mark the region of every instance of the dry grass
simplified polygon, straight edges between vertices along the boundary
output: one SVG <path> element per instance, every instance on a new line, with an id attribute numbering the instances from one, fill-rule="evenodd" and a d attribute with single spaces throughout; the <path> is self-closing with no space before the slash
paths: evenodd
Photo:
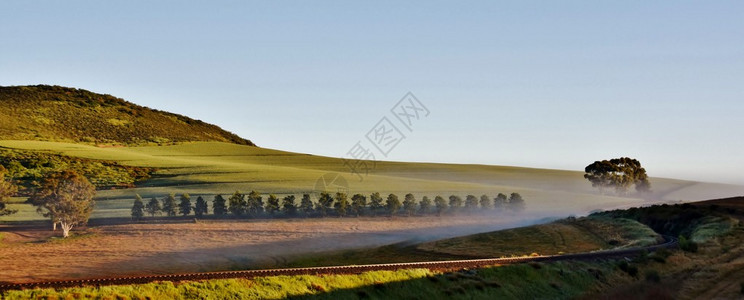
<path id="1" fill-rule="evenodd" d="M 529 255 L 533 253 L 544 255 L 554 255 L 562 253 L 574 253 L 595 251 L 612 248 L 649 245 L 657 241 L 658 235 L 644 225 L 631 220 L 587 217 L 571 221 L 563 221 L 546 224 L 479 234 L 430 242 L 419 245 L 417 249 L 426 251 L 458 255 L 480 257 L 492 257 Z"/>
<path id="2" fill-rule="evenodd" d="M 7 281 L 29 281 L 145 274 L 159 274 L 183 272 L 227 270 L 282 265 L 288 256 L 304 253 L 377 246 L 405 241 L 429 234 L 447 236 L 497 227 L 509 221 L 482 217 L 453 218 L 421 217 L 417 218 L 367 218 L 230 221 L 171 224 L 138 224 L 101 226 L 81 232 L 74 238 L 66 240 L 51 238 L 49 228 L 20 228 L 0 227 L 4 237 L 0 249 L 0 277 Z"/>

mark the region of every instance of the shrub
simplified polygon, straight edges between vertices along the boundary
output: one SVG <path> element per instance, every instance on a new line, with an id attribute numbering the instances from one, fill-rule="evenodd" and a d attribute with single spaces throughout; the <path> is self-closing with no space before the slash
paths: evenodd
<path id="1" fill-rule="evenodd" d="M 654 261 L 661 263 L 666 263 L 666 259 L 664 257 L 656 255 L 653 255 L 649 257 Z"/>
<path id="2" fill-rule="evenodd" d="M 647 250 L 644 250 L 640 252 L 640 254 L 635 258 L 634 262 L 642 264 L 647 262 L 649 258 L 649 254 Z"/>
<path id="3" fill-rule="evenodd" d="M 657 283 L 660 282 L 661 278 L 657 270 L 649 270 L 645 272 L 645 277 L 646 281 L 653 282 Z"/>
<path id="4" fill-rule="evenodd" d="M 672 252 L 667 249 L 663 248 L 660 248 L 654 252 L 655 254 L 656 255 L 665 258 L 667 258 L 672 255 Z"/>
<path id="5" fill-rule="evenodd" d="M 629 265 L 627 271 L 626 271 L 630 276 L 635 277 L 638 275 L 638 270 L 637 266 L 631 265 Z"/>
<path id="6" fill-rule="evenodd" d="M 687 252 L 691 252 L 693 253 L 698 251 L 698 244 L 690 240 L 689 240 L 683 236 L 679 236 L 679 245 L 682 250 Z"/>
<path id="7" fill-rule="evenodd" d="M 617 267 L 621 270 L 625 272 L 628 272 L 629 265 L 628 262 L 623 260 L 624 261 L 620 261 L 617 265 Z"/>
<path id="8" fill-rule="evenodd" d="M 542 268 L 542 264 L 541 264 L 538 262 L 529 262 L 528 264 L 534 269 L 538 270 Z"/>

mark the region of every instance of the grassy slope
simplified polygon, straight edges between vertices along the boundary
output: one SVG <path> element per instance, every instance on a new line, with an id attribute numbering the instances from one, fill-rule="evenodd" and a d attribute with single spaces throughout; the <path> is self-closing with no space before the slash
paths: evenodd
<path id="1" fill-rule="evenodd" d="M 213 280 L 205 282 L 189 282 L 177 285 L 167 282 L 128 286 L 74 288 L 58 290 L 49 289 L 29 291 L 12 291 L 6 295 L 12 298 L 23 298 L 45 296 L 97 298 L 101 297 L 162 298 L 221 298 L 280 299 L 288 297 L 330 299 L 358 299 L 371 298 L 382 299 L 419 298 L 442 299 L 545 298 L 556 299 L 573 298 L 609 281 L 626 283 L 632 279 L 615 270 L 613 263 L 560 262 L 548 264 L 523 264 L 444 274 L 427 270 L 412 270 L 369 272 L 357 275 L 303 276 L 281 276 L 250 279 Z M 549 248 L 557 242 L 550 233 L 560 232 L 569 238 L 563 249 L 569 252 L 585 251 L 607 246 L 607 241 L 596 236 L 603 235 L 614 237 L 621 235 L 627 238 L 620 243 L 629 245 L 639 242 L 649 242 L 647 236 L 630 236 L 624 232 L 629 230 L 648 233 L 648 228 L 638 223 L 631 223 L 603 218 L 583 218 L 578 220 L 489 233 L 493 240 L 490 248 L 495 246 L 508 252 L 521 245 L 520 251 L 527 249 Z M 467 244 L 481 250 L 485 249 L 479 234 L 464 239 L 459 237 L 458 244 Z M 348 263 L 367 263 L 356 252 Z M 325 256 L 336 264 L 347 263 L 342 257 Z M 524 228 L 549 234 L 525 234 Z M 508 241 L 513 244 L 506 248 L 499 241 Z M 446 246 L 438 250 L 457 250 Z M 398 252 L 398 258 L 405 254 Z"/>
<path id="2" fill-rule="evenodd" d="M 503 266 L 442 274 L 425 270 L 415 270 L 391 272 L 372 272 L 356 275 L 263 277 L 250 280 L 235 279 L 177 284 L 167 282 L 128 286 L 74 288 L 60 290 L 44 289 L 8 292 L 5 296 L 22 299 L 40 297 L 88 297 L 95 298 L 123 296 L 135 298 L 148 296 L 160 299 L 188 297 L 215 298 L 253 298 L 274 299 L 291 297 L 295 299 L 483 299 L 635 299 L 740 299 L 744 293 L 741 289 L 744 272 L 744 226 L 739 222 L 701 242 L 700 250 L 694 254 L 680 250 L 637 257 L 628 262 L 639 271 L 634 276 L 619 267 L 621 263 L 628 263 L 625 259 L 611 261 L 536 263 Z M 731 200 L 718 205 L 734 210 L 708 210 L 708 203 L 698 211 L 704 216 L 744 220 L 741 201 L 735 206 L 727 205 Z M 649 275 L 658 274 L 658 282 Z M 606 231 L 605 226 L 599 226 L 597 230 Z M 620 223 L 621 228 L 630 224 Z M 653 213 L 664 212 L 657 209 Z M 660 207 L 665 210 L 672 207 Z"/>
<path id="3" fill-rule="evenodd" d="M 112 199 L 108 201 L 100 201 L 94 217 L 111 216 L 127 216 L 134 193 L 147 197 L 186 192 L 195 195 L 229 194 L 235 191 L 257 190 L 263 193 L 296 194 L 314 191 L 316 180 L 330 172 L 340 172 L 348 181 L 350 193 L 396 193 L 400 196 L 410 192 L 418 197 L 456 194 L 460 195 L 471 194 L 475 195 L 520 192 L 527 200 L 527 212 L 543 215 L 561 215 L 586 212 L 594 209 L 643 204 L 645 200 L 598 195 L 582 177 L 582 172 L 495 166 L 422 163 L 378 162 L 375 169 L 362 181 L 348 172 L 341 159 L 302 154 L 217 142 L 197 142 L 166 146 L 126 147 L 105 148 L 81 144 L 35 141 L 0 141 L 0 147 L 56 152 L 71 156 L 118 161 L 123 164 L 161 168 L 154 178 L 135 190 L 114 190 L 98 192 L 99 199 Z M 744 192 L 744 188 L 665 179 L 652 179 L 655 192 L 665 200 L 683 199 L 684 193 L 713 189 L 721 193 L 734 194 Z M 2 220 L 14 220 L 20 217 L 9 216 Z"/>
<path id="4" fill-rule="evenodd" d="M 635 221 L 627 219 L 615 219 L 600 217 L 585 217 L 573 220 L 563 220 L 550 223 L 451 238 L 411 245 L 391 245 L 373 248 L 349 250 L 299 256 L 289 260 L 285 267 L 330 266 L 352 264 L 368 264 L 438 260 L 448 260 L 468 258 L 486 258 L 530 255 L 534 253 L 545 255 L 554 255 L 564 253 L 575 253 L 596 251 L 606 249 L 635 247 L 652 245 L 660 241 L 660 236 L 648 227 Z"/>
<path id="5" fill-rule="evenodd" d="M 243 139 L 216 126 L 180 115 L 154 110 L 136 105 L 110 95 L 97 94 L 81 89 L 39 85 L 33 86 L 0 87 L 0 139 L 44 140 L 80 142 L 102 144 L 154 144 L 188 141 L 218 141 L 251 145 L 250 141 Z"/>
<path id="6" fill-rule="evenodd" d="M 425 243 L 416 247 L 421 250 L 457 255 L 480 257 L 497 257 L 515 255 L 527 255 L 534 253 L 545 255 L 553 255 L 561 253 L 571 253 L 595 251 L 604 249 L 645 246 L 657 243 L 659 236 L 648 227 L 633 220 L 589 217 L 570 221 L 565 220 L 552 223 L 473 235 Z"/>
<path id="7" fill-rule="evenodd" d="M 558 263 L 547 265 L 517 265 L 483 269 L 468 273 L 439 273 L 426 270 L 377 271 L 353 275 L 299 276 L 282 276 L 247 279 L 214 280 L 203 282 L 190 282 L 179 284 L 161 282 L 142 285 L 73 288 L 60 290 L 44 289 L 6 292 L 6 297 L 14 299 L 60 298 L 111 299 L 143 299 L 148 297 L 154 299 L 532 299 L 536 298 L 555 299 L 569 299 L 575 297 L 596 284 L 595 273 L 611 273 L 611 266 L 605 265 L 600 269 L 586 263 Z"/>

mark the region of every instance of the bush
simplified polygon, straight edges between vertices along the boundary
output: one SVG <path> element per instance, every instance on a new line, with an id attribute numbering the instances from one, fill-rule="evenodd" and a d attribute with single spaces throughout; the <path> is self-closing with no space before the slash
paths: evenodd
<path id="1" fill-rule="evenodd" d="M 661 278 L 659 274 L 656 270 L 649 270 L 645 272 L 645 277 L 646 281 L 653 282 L 657 283 L 660 282 Z"/>
<path id="2" fill-rule="evenodd" d="M 629 266 L 628 262 L 623 260 L 624 261 L 620 261 L 617 265 L 617 267 L 621 270 L 625 272 L 628 270 Z"/>
<path id="3" fill-rule="evenodd" d="M 633 277 L 636 277 L 638 273 L 638 269 L 635 265 L 630 265 L 628 262 L 623 260 L 619 262 L 617 266 L 621 270 L 625 272 L 629 275 Z"/>
<path id="4" fill-rule="evenodd" d="M 655 254 L 656 255 L 660 257 L 667 258 L 672 255 L 672 252 L 667 249 L 663 248 L 660 248 L 654 252 Z"/>
<path id="5" fill-rule="evenodd" d="M 627 271 L 626 271 L 628 274 L 629 275 L 633 277 L 636 277 L 638 274 L 638 270 L 637 266 L 631 265 L 629 265 Z"/>
<path id="6" fill-rule="evenodd" d="M 647 250 L 643 249 L 635 259 L 634 261 L 637 263 L 643 264 L 647 262 L 649 258 L 649 254 Z"/>
<path id="7" fill-rule="evenodd" d="M 650 256 L 650 258 L 654 261 L 658 262 L 659 263 L 666 263 L 666 259 L 663 257 L 655 255 Z"/>
<path id="8" fill-rule="evenodd" d="M 689 240 L 683 236 L 679 236 L 679 245 L 682 250 L 687 252 L 691 252 L 693 253 L 698 251 L 698 244 L 690 240 Z"/>
<path id="9" fill-rule="evenodd" d="M 743 281 L 740 285 L 740 293 L 743 294 L 744 294 L 744 283 Z"/>

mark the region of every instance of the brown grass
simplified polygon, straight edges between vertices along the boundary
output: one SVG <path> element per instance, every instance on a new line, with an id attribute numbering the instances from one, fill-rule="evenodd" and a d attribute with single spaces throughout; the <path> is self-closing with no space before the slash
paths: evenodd
<path id="1" fill-rule="evenodd" d="M 48 228 L 24 228 L 4 226 L 0 230 L 4 237 L 0 245 L 0 277 L 5 281 L 22 282 L 46 280 L 149 274 L 160 274 L 201 271 L 211 271 L 282 265 L 290 255 L 385 245 L 412 239 L 425 234 L 462 234 L 482 227 L 485 232 L 508 222 L 485 217 L 438 218 L 433 216 L 412 218 L 345 218 L 277 220 L 224 221 L 172 224 L 137 224 L 101 226 L 77 232 L 73 238 L 65 240 L 50 237 L 52 233 Z"/>

